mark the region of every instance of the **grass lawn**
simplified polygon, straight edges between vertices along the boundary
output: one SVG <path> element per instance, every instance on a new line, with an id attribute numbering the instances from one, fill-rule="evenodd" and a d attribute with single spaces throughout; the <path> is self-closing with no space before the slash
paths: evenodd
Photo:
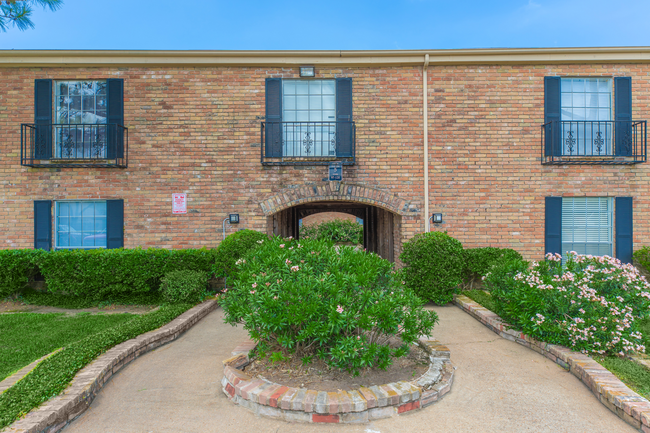
<path id="1" fill-rule="evenodd" d="M 33 313 L 14 313 L 0 315 L 0 381 L 16 371 L 45 355 L 50 353 L 59 348 L 116 325 L 134 318 L 133 314 L 103 314 L 91 315 L 87 313 L 80 313 L 73 316 L 67 316 L 61 313 L 49 313 L 45 314 Z"/>

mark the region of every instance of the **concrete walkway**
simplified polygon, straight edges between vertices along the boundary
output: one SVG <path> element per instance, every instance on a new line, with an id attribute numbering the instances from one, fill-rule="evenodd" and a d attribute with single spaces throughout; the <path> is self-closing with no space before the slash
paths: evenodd
<path id="1" fill-rule="evenodd" d="M 537 353 L 515 343 L 502 339 L 455 306 L 435 307 L 441 322 L 434 330 L 434 337 L 450 347 L 452 361 L 457 367 L 452 391 L 432 406 L 400 416 L 361 425 L 334 425 L 292 424 L 256 416 L 247 410 L 233 404 L 222 394 L 219 383 L 223 373 L 221 361 L 229 356 L 232 349 L 248 337 L 241 327 L 233 328 L 223 323 L 222 309 L 216 310 L 176 341 L 139 358 L 112 378 L 85 413 L 65 429 L 64 433 L 121 432 L 243 432 L 250 433 L 273 432 L 362 432 L 366 433 L 407 432 L 470 432 L 474 433 L 505 432 L 632 432 L 636 431 L 600 404 L 587 388 L 569 373 Z"/>

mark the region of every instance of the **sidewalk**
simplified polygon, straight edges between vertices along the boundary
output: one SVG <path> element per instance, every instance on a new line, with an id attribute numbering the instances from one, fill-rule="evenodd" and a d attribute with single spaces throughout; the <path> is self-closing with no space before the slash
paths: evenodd
<path id="1" fill-rule="evenodd" d="M 85 413 L 65 429 L 64 433 L 121 432 L 249 432 L 362 432 L 366 433 L 407 432 L 471 432 L 475 433 L 508 432 L 635 432 L 632 428 L 596 400 L 589 390 L 572 375 L 536 352 L 497 336 L 460 309 L 452 305 L 435 308 L 441 318 L 432 335 L 450 348 L 452 361 L 457 368 L 451 392 L 432 406 L 400 416 L 360 425 L 332 425 L 292 424 L 256 416 L 247 410 L 231 403 L 221 392 L 219 383 L 223 374 L 221 361 L 230 356 L 230 351 L 247 337 L 241 327 L 233 328 L 223 323 L 221 308 L 210 314 L 176 341 L 141 357 L 112 378 Z"/>

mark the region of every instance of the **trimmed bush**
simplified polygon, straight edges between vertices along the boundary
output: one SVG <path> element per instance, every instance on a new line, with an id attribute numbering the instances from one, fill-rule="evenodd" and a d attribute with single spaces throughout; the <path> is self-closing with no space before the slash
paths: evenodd
<path id="1" fill-rule="evenodd" d="M 22 249 L 15 249 L 13 250 L 0 250 L 0 299 L 16 294 L 25 288 L 29 282 L 37 274 L 38 269 L 35 263 L 40 255 L 46 253 L 42 250 Z"/>
<path id="2" fill-rule="evenodd" d="M 329 240 L 340 243 L 348 242 L 358 244 L 363 244 L 363 225 L 347 220 L 331 220 L 333 221 L 324 222 L 320 224 L 303 225 L 300 229 L 300 239 L 306 239 Z"/>
<path id="3" fill-rule="evenodd" d="M 205 297 L 208 280 L 207 274 L 203 272 L 187 270 L 168 272 L 163 278 L 161 282 L 161 291 L 163 299 L 167 302 L 172 304 L 185 303 L 194 303 L 202 301 Z"/>
<path id="4" fill-rule="evenodd" d="M 272 359 L 285 359 L 286 354 L 292 354 L 308 364 L 314 355 L 333 367 L 357 373 L 363 368 L 388 367 L 394 358 L 406 355 L 411 344 L 421 335 L 430 335 L 437 318 L 435 312 L 423 310 L 423 301 L 401 283 L 401 278 L 392 271 L 392 264 L 373 253 L 358 250 L 351 246 L 333 246 L 332 241 L 302 240 L 275 238 L 264 242 L 260 247 L 238 262 L 240 272 L 233 288 L 226 289 L 220 297 L 220 305 L 224 308 L 226 322 L 233 325 L 242 324 L 253 340 L 259 341 L 258 352 L 261 356 L 270 355 Z M 391 337 L 399 341 L 399 345 L 388 345 Z"/>
<path id="5" fill-rule="evenodd" d="M 201 249 L 172 250 L 151 248 L 147 249 L 130 249 L 59 250 L 42 253 L 35 259 L 50 292 L 87 297 L 91 299 L 102 299 L 127 294 L 152 292 L 159 290 L 161 278 L 169 272 L 179 270 L 192 270 L 208 274 L 212 272 L 215 255 L 215 250 Z"/>
<path id="6" fill-rule="evenodd" d="M 402 274 L 407 287 L 411 288 L 417 295 L 426 301 L 430 301 L 440 305 L 453 301 L 453 295 L 463 279 L 465 269 L 463 257 L 463 248 L 461 242 L 451 237 L 445 232 L 429 232 L 418 234 L 403 244 L 403 253 L 399 256 L 404 265 Z"/>
<path id="7" fill-rule="evenodd" d="M 231 234 L 224 239 L 217 248 L 215 258 L 215 264 L 213 270 L 217 277 L 232 277 L 238 271 L 235 263 L 249 252 L 260 246 L 261 243 L 268 239 L 267 235 L 257 231 L 245 229 Z"/>
<path id="8" fill-rule="evenodd" d="M 650 273 L 650 246 L 645 246 L 639 250 L 635 251 L 633 254 L 634 261 L 644 269 L 639 269 L 646 274 Z"/>
<path id="9" fill-rule="evenodd" d="M 157 310 L 95 334 L 66 346 L 62 350 L 43 361 L 28 375 L 0 395 L 0 430 L 10 424 L 44 402 L 59 394 L 67 387 L 78 371 L 112 347 L 146 332 L 156 329 L 169 322 L 190 308 L 192 304 L 182 304 L 161 307 Z"/>
<path id="10" fill-rule="evenodd" d="M 607 256 L 600 257 L 570 253 L 565 267 L 561 265 L 562 257 L 558 254 L 547 254 L 545 262 L 533 263 L 532 269 L 519 272 L 510 277 L 511 282 L 506 285 L 493 283 L 491 273 L 485 279 L 492 287 L 491 294 L 497 314 L 517 329 L 538 339 L 551 343 L 564 345 L 576 350 L 590 353 L 623 355 L 632 352 L 645 352 L 644 341 L 639 322 L 650 316 L 650 285 L 633 266 Z"/>
<path id="11" fill-rule="evenodd" d="M 465 277 L 469 283 L 473 283 L 479 280 L 489 272 L 491 268 L 499 266 L 503 263 L 515 260 L 523 261 L 521 254 L 514 250 L 506 248 L 485 247 L 483 248 L 464 249 L 465 269 Z"/>

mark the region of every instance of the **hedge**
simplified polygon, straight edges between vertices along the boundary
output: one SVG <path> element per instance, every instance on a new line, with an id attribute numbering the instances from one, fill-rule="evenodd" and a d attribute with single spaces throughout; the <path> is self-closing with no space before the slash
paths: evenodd
<path id="1" fill-rule="evenodd" d="M 25 377 L 0 395 L 0 429 L 4 428 L 31 410 L 61 393 L 68 385 L 79 371 L 97 357 L 114 346 L 144 333 L 158 328 L 169 322 L 190 308 L 192 304 L 180 304 L 162 307 L 155 311 L 103 331 L 71 344 L 42 362 L 31 372 Z"/>
<path id="2" fill-rule="evenodd" d="M 0 250 L 0 299 L 10 296 L 24 289 L 37 272 L 36 259 L 45 252 L 41 250 L 18 250 Z"/>
<path id="3" fill-rule="evenodd" d="M 481 248 L 464 249 L 465 271 L 465 276 L 467 281 L 471 283 L 480 279 L 488 273 L 490 269 L 503 263 L 515 260 L 521 261 L 523 258 L 520 253 L 512 249 L 491 247 L 485 247 Z"/>

